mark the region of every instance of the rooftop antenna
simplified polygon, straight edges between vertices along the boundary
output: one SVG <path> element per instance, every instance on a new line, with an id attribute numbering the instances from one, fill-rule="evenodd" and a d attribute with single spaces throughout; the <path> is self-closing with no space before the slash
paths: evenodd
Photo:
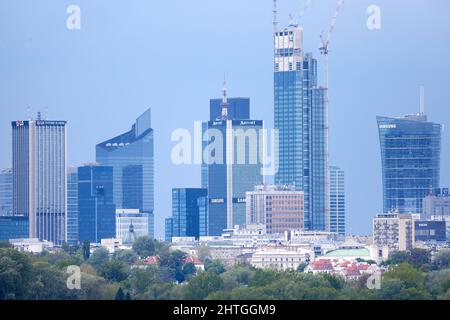
<path id="1" fill-rule="evenodd" d="M 221 107 L 222 105 L 222 110 L 221 119 L 223 120 L 227 120 L 228 118 L 228 106 L 227 91 L 227 87 L 226 78 L 224 77 L 223 87 L 222 92 L 222 102 Z"/>
<path id="2" fill-rule="evenodd" d="M 32 109 L 31 106 L 28 106 L 27 109 L 27 117 L 30 122 L 32 120 L 31 109 Z"/>
<path id="3" fill-rule="evenodd" d="M 37 121 L 43 120 L 42 119 L 41 113 L 39 110 L 37 113 Z"/>
<path id="4" fill-rule="evenodd" d="M 422 84 L 422 86 L 420 86 L 420 115 L 424 115 L 425 113 L 425 88 Z"/>

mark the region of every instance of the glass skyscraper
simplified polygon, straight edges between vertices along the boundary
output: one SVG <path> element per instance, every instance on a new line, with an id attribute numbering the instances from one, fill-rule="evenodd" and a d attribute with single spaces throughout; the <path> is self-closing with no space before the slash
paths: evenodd
<path id="1" fill-rule="evenodd" d="M 92 165 L 87 165 L 78 168 L 78 237 L 81 242 L 87 240 L 93 243 L 100 243 L 102 239 L 106 239 L 115 238 L 116 228 L 116 207 L 113 202 L 113 168 L 111 167 Z"/>
<path id="2" fill-rule="evenodd" d="M 329 224 L 330 228 L 330 232 L 336 233 L 340 235 L 346 235 L 346 219 L 345 180 L 345 175 L 344 171 L 340 168 L 336 166 L 330 166 L 329 172 L 330 186 L 330 219 Z"/>
<path id="3" fill-rule="evenodd" d="M 385 213 L 396 211 L 400 213 L 421 213 L 423 199 L 433 190 L 439 188 L 440 180 L 440 163 L 442 126 L 436 123 L 428 122 L 425 114 L 409 115 L 399 118 L 394 118 L 378 116 L 377 119 L 381 150 L 383 186 L 383 205 Z"/>
<path id="4" fill-rule="evenodd" d="M 327 139 L 326 88 L 318 87 L 317 74 L 317 60 L 310 54 L 303 55 L 303 29 L 293 26 L 275 31 L 274 88 L 274 99 L 275 103 L 274 114 L 275 127 L 279 134 L 279 169 L 275 177 L 275 185 L 295 185 L 296 189 L 304 191 L 305 201 L 305 230 L 327 230 L 327 180 L 328 160 Z"/>
<path id="5" fill-rule="evenodd" d="M 66 122 L 41 120 L 39 116 L 37 121 L 12 121 L 13 171 L 13 215 L 23 215 L 29 217 L 29 237 L 51 241 L 56 245 L 61 245 L 66 239 L 66 210 L 67 202 L 66 179 L 67 170 L 66 159 L 67 152 L 66 147 Z"/>
<path id="6" fill-rule="evenodd" d="M 153 129 L 151 127 L 151 110 L 149 109 L 138 118 L 130 131 L 97 145 L 96 150 L 96 160 L 99 165 L 112 167 L 114 178 L 114 203 L 118 209 L 138 209 L 141 211 L 149 213 L 149 235 L 154 238 L 154 225 L 153 221 L 154 215 L 154 145 Z"/>
<path id="7" fill-rule="evenodd" d="M 200 235 L 200 215 L 201 209 L 199 205 L 199 199 L 207 196 L 207 190 L 202 188 L 176 188 L 172 190 L 172 216 L 168 226 L 171 230 L 171 237 L 194 237 L 198 239 Z M 170 230 L 166 230 L 166 234 L 168 234 Z"/>
<path id="8" fill-rule="evenodd" d="M 7 168 L 9 169 L 4 169 L 0 171 L 0 216 L 11 216 L 13 209 L 12 202 L 13 196 L 12 177 L 12 168 Z"/>
<path id="9" fill-rule="evenodd" d="M 203 160 L 202 171 L 202 187 L 208 189 L 207 220 L 208 226 L 207 231 L 209 236 L 217 236 L 222 234 L 224 229 L 234 228 L 235 225 L 246 225 L 246 192 L 253 190 L 256 185 L 262 184 L 263 178 L 261 171 L 262 167 L 260 153 L 262 147 L 260 139 L 260 132 L 263 128 L 263 121 L 246 119 L 233 119 L 228 113 L 228 100 L 225 85 L 221 104 L 222 108 L 221 114 L 216 120 L 203 123 L 203 149 L 208 156 Z"/>
<path id="10" fill-rule="evenodd" d="M 78 179 L 78 167 L 69 167 L 67 174 L 67 242 L 70 244 L 76 244 L 78 241 Z"/>

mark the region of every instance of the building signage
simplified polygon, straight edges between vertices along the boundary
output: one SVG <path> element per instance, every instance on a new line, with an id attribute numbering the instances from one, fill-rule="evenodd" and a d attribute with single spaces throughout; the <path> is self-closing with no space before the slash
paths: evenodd
<path id="1" fill-rule="evenodd" d="M 397 128 L 396 124 L 383 124 L 378 126 L 380 127 L 378 128 L 383 129 L 395 129 Z"/>
<path id="2" fill-rule="evenodd" d="M 225 203 L 225 198 L 211 198 L 210 200 L 210 204 L 221 204 Z"/>

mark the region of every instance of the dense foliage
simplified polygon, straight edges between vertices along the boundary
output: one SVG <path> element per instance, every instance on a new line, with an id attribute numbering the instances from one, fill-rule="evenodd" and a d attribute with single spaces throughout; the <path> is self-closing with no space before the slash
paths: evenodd
<path id="1" fill-rule="evenodd" d="M 256 269 L 246 264 L 242 264 L 227 268 L 219 261 L 212 259 L 207 249 L 202 248 L 201 254 L 205 262 L 205 271 L 197 271 L 193 264 L 185 262 L 186 254 L 180 251 L 171 251 L 167 244 L 144 238 L 138 240 L 131 250 L 116 251 L 113 255 L 103 248 L 95 249 L 92 254 L 88 253 L 88 242 L 79 247 L 64 246 L 63 251 L 55 253 L 46 252 L 36 255 L 21 253 L 11 248 L 5 243 L 0 243 L 0 299 L 88 299 L 92 300 L 103 299 L 129 300 L 134 299 L 215 299 L 219 300 L 238 299 L 282 299 L 286 300 L 351 299 L 450 299 L 450 249 L 445 249 L 432 256 L 429 251 L 417 249 L 408 252 L 395 254 L 385 263 L 389 271 L 385 272 L 380 290 L 369 290 L 366 285 L 367 276 L 352 282 L 345 281 L 339 277 L 328 275 L 315 275 L 303 272 L 305 265 L 295 271 L 283 272 Z M 66 285 L 67 279 L 70 275 L 66 271 L 70 265 L 79 266 L 81 271 L 81 290 L 69 290 Z M 159 255 L 159 265 L 146 265 L 141 261 L 149 255 Z"/>

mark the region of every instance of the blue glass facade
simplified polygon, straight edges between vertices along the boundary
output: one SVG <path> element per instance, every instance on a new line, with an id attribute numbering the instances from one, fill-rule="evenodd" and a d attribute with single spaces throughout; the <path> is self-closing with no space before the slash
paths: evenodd
<path id="1" fill-rule="evenodd" d="M 165 241 L 170 242 L 172 241 L 173 231 L 173 219 L 170 217 L 165 219 Z"/>
<path id="2" fill-rule="evenodd" d="M 0 170 L 0 216 L 12 215 L 13 209 L 12 201 L 13 197 L 13 183 L 12 181 L 13 177 L 11 168 L 7 169 Z"/>
<path id="3" fill-rule="evenodd" d="M 275 185 L 295 185 L 297 190 L 304 190 L 305 200 L 305 230 L 326 230 L 327 208 L 327 174 L 328 166 L 326 133 L 327 129 L 326 100 L 326 89 L 317 86 L 317 61 L 310 53 L 303 56 L 302 39 L 302 30 L 297 28 L 288 28 L 276 32 L 275 37 L 274 110 L 275 129 L 279 132 L 279 167 L 278 172 L 275 176 Z"/>
<path id="4" fill-rule="evenodd" d="M 207 220 L 208 226 L 207 231 L 209 236 L 217 236 L 222 234 L 224 229 L 246 224 L 246 209 L 245 200 L 247 191 L 252 191 L 256 185 L 260 185 L 263 181 L 261 159 L 259 158 L 261 145 L 259 139 L 260 131 L 263 127 L 263 122 L 258 120 L 220 120 L 218 121 L 211 121 L 203 125 L 207 139 L 203 143 L 203 150 L 207 150 L 210 159 L 204 159 L 206 164 L 202 168 L 202 187 L 208 187 L 208 197 Z"/>
<path id="5" fill-rule="evenodd" d="M 78 168 L 78 236 L 81 242 L 88 240 L 93 243 L 100 243 L 102 239 L 115 238 L 116 226 L 116 207 L 113 202 L 113 168 L 102 166 L 85 166 Z"/>
<path id="6" fill-rule="evenodd" d="M 430 191 L 439 188 L 440 170 L 441 137 L 442 125 L 427 121 L 425 114 L 415 116 L 408 116 L 401 118 L 377 117 L 381 150 L 383 185 L 383 203 L 385 212 L 396 211 L 400 213 L 421 213 L 423 200 Z"/>
<path id="7" fill-rule="evenodd" d="M 172 237 L 194 237 L 198 240 L 200 233 L 200 216 L 199 199 L 207 196 L 207 190 L 200 188 L 176 188 L 172 190 Z"/>
<path id="8" fill-rule="evenodd" d="M 345 174 L 343 170 L 335 166 L 331 166 L 329 175 L 330 179 L 330 219 L 329 223 L 330 227 L 330 232 L 336 233 L 340 235 L 346 235 L 346 225 L 345 214 L 346 210 L 345 193 Z"/>
<path id="9" fill-rule="evenodd" d="M 228 119 L 233 120 L 239 120 L 250 119 L 250 98 L 227 98 L 228 106 Z M 210 99 L 210 121 L 214 121 L 221 116 L 222 108 L 222 99 Z"/>
<path id="10" fill-rule="evenodd" d="M 414 231 L 415 241 L 432 242 L 447 242 L 447 229 L 445 221 L 415 221 Z"/>
<path id="11" fill-rule="evenodd" d="M 118 208 L 125 209 L 138 209 L 145 212 L 149 212 L 149 235 L 154 238 L 154 224 L 153 220 L 154 202 L 154 143 L 153 130 L 151 127 L 151 116 L 150 109 L 149 109 L 138 118 L 130 131 L 97 145 L 96 150 L 96 161 L 103 166 L 109 166 L 113 168 L 114 176 L 114 203 Z"/>
<path id="12" fill-rule="evenodd" d="M 76 244 L 78 241 L 78 168 L 72 167 L 68 168 L 67 179 L 67 242 L 70 244 Z"/>
<path id="13" fill-rule="evenodd" d="M 29 220 L 27 216 L 0 216 L 0 241 L 7 241 L 11 239 L 16 239 L 29 238 Z"/>

